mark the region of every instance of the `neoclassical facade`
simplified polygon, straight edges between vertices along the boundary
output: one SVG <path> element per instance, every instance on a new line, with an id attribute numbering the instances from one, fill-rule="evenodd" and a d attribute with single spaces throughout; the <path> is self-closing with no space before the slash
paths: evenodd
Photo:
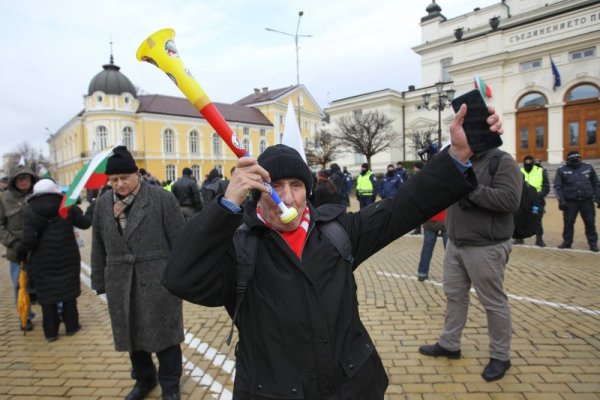
<path id="1" fill-rule="evenodd" d="M 399 92 L 389 89 L 334 101 L 326 111 L 330 114 L 333 130 L 337 118 L 357 110 L 381 109 L 394 119 L 400 139 L 392 150 L 375 158 L 373 169 L 403 159 L 417 159 L 415 149 L 403 139 L 413 130 L 429 126 L 436 131 L 440 122 L 444 137 L 454 114 L 448 106 L 438 111 L 425 108 L 423 94 L 431 95 L 430 104 L 448 104 L 444 95 L 453 90 L 457 96 L 474 88 L 474 75 L 479 76 L 492 90 L 492 97 L 487 101 L 500 113 L 505 129 L 503 149 L 520 161 L 527 153 L 553 164 L 561 163 L 570 150 L 579 150 L 585 159 L 600 158 L 600 138 L 597 130 L 600 114 L 600 2 L 589 0 L 542 1 L 538 0 L 506 0 L 485 8 L 476 8 L 472 12 L 449 19 L 443 15 L 441 5 L 434 1 L 426 9 L 427 14 L 421 20 L 421 43 L 412 49 L 421 56 L 422 87 Z M 560 86 L 556 84 L 552 61 L 560 78 Z M 352 164 L 352 159 L 348 157 L 341 163 Z M 438 101 L 438 89 L 441 89 L 442 101 Z"/>
<path id="2" fill-rule="evenodd" d="M 162 181 L 173 180 L 180 176 L 184 167 L 191 168 L 195 177 L 200 181 L 215 167 L 227 176 L 238 159 L 186 98 L 160 95 L 138 95 L 135 87 L 114 63 L 111 55 L 110 63 L 103 66 L 103 70 L 92 79 L 84 99 L 84 109 L 53 134 L 48 141 L 54 177 L 63 185 L 69 185 L 76 174 L 97 152 L 117 144 L 124 144 L 130 149 L 139 167 L 145 169 Z M 251 155 L 257 156 L 268 146 L 279 142 L 285 127 L 285 116 L 289 100 L 296 104 L 302 126 L 301 133 L 305 140 L 313 137 L 323 117 L 323 112 L 303 85 L 273 90 L 261 89 L 233 104 L 214 103 Z"/>

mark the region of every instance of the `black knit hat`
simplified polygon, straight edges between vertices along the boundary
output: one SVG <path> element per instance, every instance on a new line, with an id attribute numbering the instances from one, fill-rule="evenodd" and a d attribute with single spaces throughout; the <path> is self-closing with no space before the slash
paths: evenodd
<path id="1" fill-rule="evenodd" d="M 130 153 L 125 146 L 118 146 L 113 149 L 113 154 L 108 158 L 106 166 L 105 174 L 109 175 L 118 174 L 128 174 L 133 173 L 138 171 L 135 161 Z"/>
<path id="2" fill-rule="evenodd" d="M 275 181 L 279 179 L 294 178 L 301 180 L 305 185 L 307 196 L 312 192 L 312 173 L 306 163 L 295 149 L 282 144 L 268 147 L 257 159 L 259 165 L 269 172 L 271 180 Z"/>
<path id="3" fill-rule="evenodd" d="M 581 156 L 579 152 L 577 151 L 570 151 L 567 156 L 567 160 L 577 159 L 581 159 Z"/>

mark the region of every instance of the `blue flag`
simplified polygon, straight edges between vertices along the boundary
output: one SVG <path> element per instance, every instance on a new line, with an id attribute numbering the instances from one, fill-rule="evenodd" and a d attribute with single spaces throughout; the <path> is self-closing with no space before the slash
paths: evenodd
<path id="1" fill-rule="evenodd" d="M 550 59 L 551 63 L 551 67 L 553 76 L 553 90 L 556 90 L 556 88 L 561 86 L 561 80 L 559 72 L 556 66 L 551 58 Z"/>

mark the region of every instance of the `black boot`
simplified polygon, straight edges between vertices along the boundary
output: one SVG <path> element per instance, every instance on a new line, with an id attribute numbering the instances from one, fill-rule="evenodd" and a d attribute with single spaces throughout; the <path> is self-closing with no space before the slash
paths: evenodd
<path id="1" fill-rule="evenodd" d="M 541 235 L 537 235 L 536 238 L 535 245 L 539 247 L 544 247 L 546 246 L 544 241 L 543 240 Z"/>
<path id="2" fill-rule="evenodd" d="M 145 399 L 148 394 L 157 386 L 157 379 L 149 380 L 143 380 L 139 379 L 141 380 L 137 380 L 132 390 L 125 398 L 125 400 L 141 400 Z"/>

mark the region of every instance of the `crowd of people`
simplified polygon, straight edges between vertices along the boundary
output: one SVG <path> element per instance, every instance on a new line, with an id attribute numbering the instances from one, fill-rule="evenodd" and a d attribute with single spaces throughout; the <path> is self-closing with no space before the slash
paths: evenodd
<path id="1" fill-rule="evenodd" d="M 190 168 L 183 168 L 179 179 L 163 186 L 146 170 L 139 169 L 127 147 L 117 146 L 106 163 L 107 187 L 90 195 L 91 204 L 85 213 L 76 204 L 63 216 L 59 211 L 63 192 L 52 179 L 39 179 L 27 166 L 17 166 L 0 189 L 0 241 L 4 244 L 16 300 L 20 264 L 27 265 L 33 293 L 42 309 L 44 335 L 49 343 L 58 339 L 61 321 L 69 337 L 81 329 L 77 299 L 80 295 L 80 254 L 73 228 L 92 229 L 91 288 L 99 295 L 106 295 L 115 349 L 128 353 L 135 384 L 125 399 L 143 399 L 159 384 L 163 399 L 181 399 L 183 323 L 182 300 L 209 307 L 224 306 L 237 329 L 235 396 L 240 399 L 292 398 L 318 399 L 338 393 L 340 399 L 382 399 L 389 382 L 374 344 L 359 317 L 354 271 L 365 260 L 401 236 L 422 225 L 423 245 L 417 272 L 418 281 L 428 280 L 433 248 L 441 235 L 445 249 L 443 264 L 446 317 L 437 342 L 420 346 L 419 353 L 433 357 L 461 358 L 461 335 L 467 320 L 470 287 L 474 288 L 487 314 L 490 360 L 480 375 L 487 381 L 500 380 L 510 368 L 511 314 L 503 284 L 507 262 L 513 246 L 524 242 L 513 239 L 514 215 L 520 204 L 523 179 L 537 191 L 535 245 L 544 247 L 542 220 L 550 186 L 546 170 L 531 156 L 524 157 L 522 169 L 508 153 L 500 152 L 497 170 L 490 171 L 495 152 L 473 154 L 462 128 L 466 107 L 459 109 L 450 127 L 451 145 L 423 164 L 416 162 L 410 175 L 401 162 L 389 164 L 379 180 L 365 162 L 356 178 L 336 163 L 313 174 L 297 151 L 284 145 L 269 146 L 258 158 L 241 157 L 227 180 L 215 167 L 200 184 Z M 600 186 L 595 170 L 573 151 L 555 176 L 554 189 L 564 217 L 563 248 L 572 247 L 574 218 L 581 213 L 590 250 L 598 252 L 594 202 L 600 207 Z M 268 181 L 286 205 L 298 211 L 293 221 L 281 221 L 281 209 L 274 203 L 263 181 Z M 501 121 L 490 107 L 489 131 L 502 134 Z M 353 191 L 360 206 L 357 212 L 347 211 Z M 32 330 L 34 313 L 30 311 L 26 330 Z"/>

